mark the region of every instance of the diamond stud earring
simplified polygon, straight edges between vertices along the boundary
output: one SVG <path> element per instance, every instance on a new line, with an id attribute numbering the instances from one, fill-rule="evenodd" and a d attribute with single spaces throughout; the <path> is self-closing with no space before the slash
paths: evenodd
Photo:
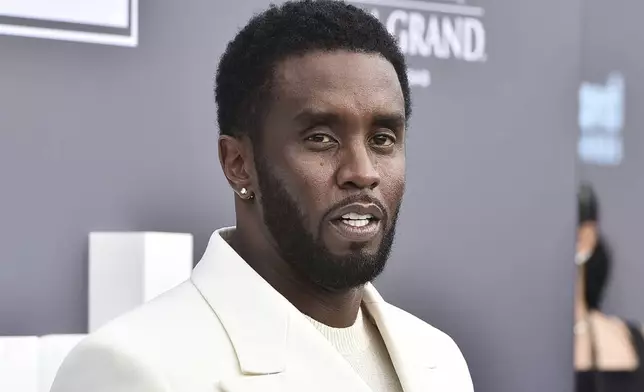
<path id="1" fill-rule="evenodd" d="M 247 188 L 243 187 L 240 191 L 240 196 L 244 199 L 248 200 L 253 199 L 254 196 Z"/>

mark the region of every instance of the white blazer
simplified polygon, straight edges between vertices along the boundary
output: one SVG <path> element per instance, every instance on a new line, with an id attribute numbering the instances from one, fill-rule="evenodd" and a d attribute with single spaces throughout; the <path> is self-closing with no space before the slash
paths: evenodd
<path id="1" fill-rule="evenodd" d="M 202 259 L 195 268 L 190 280 L 114 321 L 86 338 L 67 357 L 55 379 L 51 392 L 311 392 L 370 392 L 370 388 L 325 338 L 293 305 L 276 291 L 239 257 L 224 239 L 232 229 L 223 229 L 214 233 Z M 365 287 L 364 304 L 379 329 L 405 392 L 473 392 L 473 387 L 467 365 L 458 347 L 448 336 L 417 318 L 385 302 L 371 284 Z"/>

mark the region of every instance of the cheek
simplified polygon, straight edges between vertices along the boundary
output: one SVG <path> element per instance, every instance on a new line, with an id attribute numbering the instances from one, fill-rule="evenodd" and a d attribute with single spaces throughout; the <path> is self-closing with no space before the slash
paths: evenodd
<path id="1" fill-rule="evenodd" d="M 595 237 L 593 231 L 589 227 L 585 227 L 579 230 L 577 242 L 577 252 L 590 252 L 594 248 L 595 244 Z"/>
<path id="2" fill-rule="evenodd" d="M 381 181 L 380 186 L 382 194 L 391 209 L 392 208 L 396 207 L 400 202 L 404 193 L 405 183 L 405 159 L 403 158 L 389 161 L 380 165 L 380 170 Z"/>
<path id="3" fill-rule="evenodd" d="M 291 178 L 292 182 L 294 196 L 297 198 L 301 208 L 305 209 L 304 213 L 315 220 L 324 212 L 323 208 L 330 198 L 329 191 L 333 189 L 333 178 L 334 168 L 332 163 L 320 157 L 302 157 L 298 159 L 292 159 L 286 160 L 292 174 Z"/>

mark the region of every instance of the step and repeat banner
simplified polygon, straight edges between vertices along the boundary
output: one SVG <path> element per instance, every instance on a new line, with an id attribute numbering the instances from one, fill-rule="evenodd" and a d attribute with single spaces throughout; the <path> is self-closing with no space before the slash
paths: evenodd
<path id="1" fill-rule="evenodd" d="M 581 0 L 465 0 L 459 1 L 365 0 L 352 2 L 378 17 L 397 39 L 408 60 L 414 109 L 407 138 L 407 184 L 394 251 L 385 273 L 376 285 L 388 300 L 447 332 L 458 342 L 469 363 L 477 392 L 572 391 L 572 357 L 573 249 L 575 220 L 575 156 L 577 149 Z M 2 61 L 0 101 L 5 107 L 0 135 L 0 175 L 7 190 L 0 205 L 0 315 L 0 331 L 6 334 L 84 333 L 87 327 L 86 234 L 96 230 L 144 230 L 193 232 L 196 258 L 201 256 L 212 230 L 235 222 L 229 187 L 218 166 L 212 82 L 218 60 L 229 40 L 250 17 L 270 5 L 268 0 L 141 1 L 141 34 L 147 37 L 136 50 L 108 50 L 98 45 L 32 45 L 0 35 Z M 120 45 L 136 46 L 138 9 L 135 0 L 0 0 L 0 33 Z M 620 85 L 609 69 L 588 79 L 591 92 Z M 621 71 L 628 84 L 630 73 Z"/>
<path id="2" fill-rule="evenodd" d="M 138 46 L 138 0 L 1 0 L 0 5 L 0 34 L 104 44 L 124 46 Z"/>
<path id="3" fill-rule="evenodd" d="M 484 23 L 485 10 L 482 6 L 468 5 L 463 0 L 450 3 L 429 2 L 414 0 L 365 0 L 351 2 L 366 9 L 383 22 L 389 32 L 397 38 L 402 51 L 407 55 L 409 64 L 408 75 L 411 85 L 423 88 L 429 87 L 432 82 L 430 59 L 445 60 L 467 63 L 483 63 L 487 60 L 486 43 L 486 35 Z"/>

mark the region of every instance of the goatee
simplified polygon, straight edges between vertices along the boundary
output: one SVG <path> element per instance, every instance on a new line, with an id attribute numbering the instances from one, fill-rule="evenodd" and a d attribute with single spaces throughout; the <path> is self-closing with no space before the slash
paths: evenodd
<path id="1" fill-rule="evenodd" d="M 399 206 L 392 212 L 391 219 L 382 219 L 384 233 L 376 252 L 368 253 L 359 243 L 353 246 L 350 253 L 345 255 L 334 255 L 322 242 L 321 238 L 315 238 L 308 228 L 309 218 L 299 209 L 296 202 L 287 191 L 279 179 L 275 177 L 262 158 L 255 159 L 260 191 L 264 222 L 277 245 L 281 257 L 300 275 L 314 284 L 329 290 L 340 291 L 361 286 L 374 280 L 384 269 L 390 254 L 394 239 Z"/>

